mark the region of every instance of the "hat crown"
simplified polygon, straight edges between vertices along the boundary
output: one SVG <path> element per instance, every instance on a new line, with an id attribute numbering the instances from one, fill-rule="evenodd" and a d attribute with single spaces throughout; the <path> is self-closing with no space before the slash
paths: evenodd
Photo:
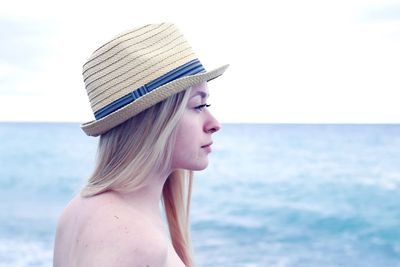
<path id="1" fill-rule="evenodd" d="M 190 46 L 174 24 L 167 23 L 160 24 L 151 24 L 138 28 L 133 29 L 122 34 L 118 35 L 95 51 L 83 66 L 83 76 L 87 92 L 92 109 L 94 113 L 139 88 L 175 69 L 196 59 L 196 57 Z"/>

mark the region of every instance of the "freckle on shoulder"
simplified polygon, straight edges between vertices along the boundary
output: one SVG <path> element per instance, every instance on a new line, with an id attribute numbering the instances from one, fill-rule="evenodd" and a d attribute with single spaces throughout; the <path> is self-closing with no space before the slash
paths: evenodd
<path id="1" fill-rule="evenodd" d="M 168 245 L 167 240 L 158 230 L 150 225 L 132 211 L 118 205 L 118 204 L 101 205 L 101 211 L 95 212 L 89 216 L 86 227 L 84 237 L 89 245 L 87 248 L 89 253 L 97 255 L 102 254 L 103 261 L 111 260 L 106 257 L 116 257 L 125 261 L 132 260 L 125 266 L 136 266 L 139 260 L 144 267 L 147 262 L 151 266 L 163 266 L 167 256 Z M 107 201 L 105 198 L 99 202 Z"/>
<path id="2" fill-rule="evenodd" d="M 96 228 L 93 236 L 95 237 L 92 241 L 93 243 L 91 244 L 94 248 L 90 254 L 97 255 L 101 254 L 103 258 L 101 262 L 109 262 L 111 266 L 116 266 L 114 262 L 118 261 L 119 265 L 118 266 L 145 266 L 145 264 L 149 264 L 149 266 L 164 266 L 167 258 L 167 242 L 159 235 L 141 223 L 135 223 L 133 227 L 126 224 L 130 222 L 123 219 L 115 219 L 114 224 L 111 220 L 105 225 Z"/>

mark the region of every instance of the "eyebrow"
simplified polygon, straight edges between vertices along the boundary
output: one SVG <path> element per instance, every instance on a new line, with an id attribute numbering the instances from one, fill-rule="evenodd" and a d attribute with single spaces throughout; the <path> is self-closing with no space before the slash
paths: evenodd
<path id="1" fill-rule="evenodd" d="M 200 91 L 196 92 L 193 96 L 192 94 L 191 98 L 196 96 L 199 95 L 200 95 L 201 98 L 204 99 L 208 98 L 209 94 L 203 91 Z"/>

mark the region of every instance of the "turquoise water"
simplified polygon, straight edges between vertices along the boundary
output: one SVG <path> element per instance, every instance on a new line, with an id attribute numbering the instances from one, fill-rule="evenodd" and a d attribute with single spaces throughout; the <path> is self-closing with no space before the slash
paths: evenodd
<path id="1" fill-rule="evenodd" d="M 223 130 L 216 135 L 208 170 L 196 174 L 192 204 L 192 234 L 198 266 L 260 266 L 293 267 L 342 266 L 355 267 L 400 266 L 400 125 L 276 125 L 272 124 L 248 125 L 223 125 Z M 0 131 L 0 267 L 7 266 L 51 266 L 54 231 L 57 217 L 66 203 L 78 190 L 93 166 L 97 139 L 86 137 L 80 130 L 78 124 L 51 124 L 1 123 Z"/>

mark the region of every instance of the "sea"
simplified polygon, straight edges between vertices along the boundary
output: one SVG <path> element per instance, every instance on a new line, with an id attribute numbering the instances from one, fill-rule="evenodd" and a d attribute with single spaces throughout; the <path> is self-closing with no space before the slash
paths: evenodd
<path id="1" fill-rule="evenodd" d="M 400 267 L 400 124 L 223 124 L 221 131 L 215 134 L 209 167 L 205 171 L 195 173 L 191 211 L 192 238 L 197 266 L 258 267 Z M 0 123 L 0 267 L 52 267 L 53 244 L 57 219 L 66 203 L 78 192 L 93 168 L 98 139 L 85 136 L 77 123 Z"/>

